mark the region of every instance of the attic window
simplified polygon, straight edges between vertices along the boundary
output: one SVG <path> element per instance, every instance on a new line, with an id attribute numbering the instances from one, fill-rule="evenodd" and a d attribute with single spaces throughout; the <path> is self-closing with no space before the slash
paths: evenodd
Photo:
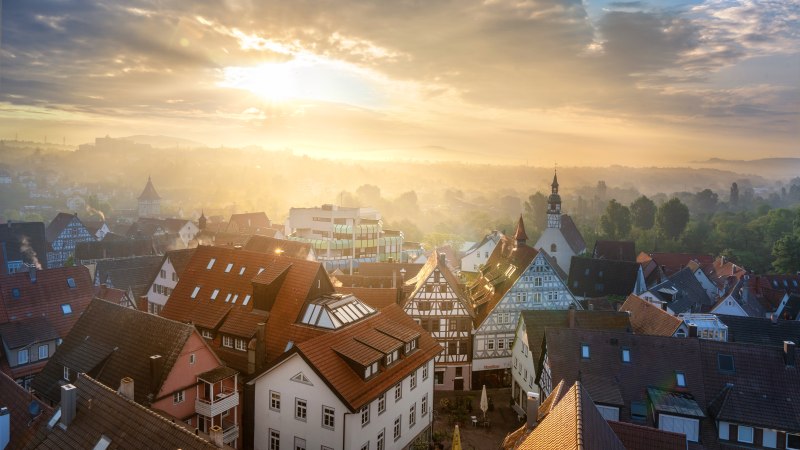
<path id="1" fill-rule="evenodd" d="M 630 363 L 631 361 L 630 349 L 626 348 L 623 348 L 622 351 L 622 361 L 625 363 Z"/>
<path id="2" fill-rule="evenodd" d="M 196 298 L 197 295 L 200 289 L 200 286 L 196 286 L 193 291 L 190 297 L 193 299 Z"/>
<path id="3" fill-rule="evenodd" d="M 395 361 L 399 359 L 399 351 L 395 350 L 385 356 L 385 365 L 388 366 L 392 364 Z"/>
<path id="4" fill-rule="evenodd" d="M 367 379 L 374 375 L 378 373 L 378 362 L 374 362 L 370 365 L 365 367 L 364 372 L 364 379 Z"/>
<path id="5" fill-rule="evenodd" d="M 62 313 L 65 315 L 71 314 L 72 312 L 71 305 L 69 304 L 63 304 L 61 305 Z"/>
<path id="6" fill-rule="evenodd" d="M 219 291 L 219 289 L 215 289 L 212 293 L 210 297 L 211 300 L 215 300 L 218 295 Z"/>
<path id="7" fill-rule="evenodd" d="M 734 360 L 732 355 L 718 354 L 718 365 L 719 371 L 724 372 L 735 372 Z"/>
<path id="8" fill-rule="evenodd" d="M 13 288 L 12 291 L 12 297 L 15 298 L 20 298 L 21 294 L 20 289 L 18 288 Z"/>
<path id="9" fill-rule="evenodd" d="M 631 420 L 640 422 L 642 421 L 646 421 L 647 417 L 647 409 L 645 403 L 640 401 L 631 401 Z"/>
<path id="10" fill-rule="evenodd" d="M 225 301 L 227 304 L 230 300 L 232 296 L 232 293 L 228 293 L 226 297 Z"/>
<path id="11" fill-rule="evenodd" d="M 231 271 L 233 267 L 233 263 L 230 263 L 226 266 L 225 273 L 229 273 Z"/>
<path id="12" fill-rule="evenodd" d="M 76 283 L 74 279 L 74 278 L 69 277 L 71 278 L 67 278 L 67 283 L 70 288 L 76 288 Z"/>
<path id="13" fill-rule="evenodd" d="M 215 262 L 215 258 L 211 258 L 207 266 L 207 270 L 210 270 L 213 266 Z"/>
<path id="14" fill-rule="evenodd" d="M 685 373 L 681 372 L 676 372 L 676 385 L 679 387 L 686 387 Z"/>
<path id="15" fill-rule="evenodd" d="M 584 359 L 589 359 L 590 355 L 590 348 L 588 344 L 581 344 L 581 357 Z"/>
<path id="16" fill-rule="evenodd" d="M 243 304 L 244 305 L 246 306 L 249 302 L 251 298 L 251 295 L 247 294 L 244 299 Z"/>
<path id="17" fill-rule="evenodd" d="M 260 267 L 258 271 L 257 275 L 262 273 L 265 269 L 262 267 Z"/>
<path id="18" fill-rule="evenodd" d="M 240 276 L 243 275 L 246 269 L 243 265 L 240 269 L 239 274 Z"/>
<path id="19" fill-rule="evenodd" d="M 235 295 L 234 295 L 231 301 L 232 304 L 235 304 L 237 300 L 239 295 L 237 294 Z"/>

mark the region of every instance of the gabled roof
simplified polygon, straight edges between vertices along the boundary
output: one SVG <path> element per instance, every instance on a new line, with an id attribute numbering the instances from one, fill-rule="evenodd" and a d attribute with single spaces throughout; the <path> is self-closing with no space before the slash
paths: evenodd
<path id="1" fill-rule="evenodd" d="M 358 274 L 364 276 L 375 276 L 392 277 L 394 273 L 399 281 L 401 271 L 405 269 L 405 279 L 408 280 L 414 277 L 422 268 L 424 264 L 414 263 L 392 263 L 384 262 L 382 263 L 360 263 L 358 267 Z"/>
<path id="2" fill-rule="evenodd" d="M 119 259 L 109 259 L 97 261 L 95 273 L 95 285 L 106 284 L 112 287 L 126 291 L 131 288 L 136 296 L 142 295 L 146 293 L 155 274 L 159 272 L 161 266 L 162 256 L 154 255 Z"/>
<path id="3" fill-rule="evenodd" d="M 396 305 L 392 305 L 366 319 L 298 344 L 277 363 L 294 354 L 299 354 L 351 411 L 356 411 L 402 380 L 415 370 L 435 357 L 442 349 L 438 343 Z M 365 381 L 362 373 L 355 371 L 341 352 L 342 350 L 353 358 L 371 362 L 377 356 L 379 360 L 384 354 L 370 346 L 378 344 L 370 340 L 370 336 L 398 342 L 400 346 L 411 336 L 418 336 L 419 341 L 416 350 L 386 368 L 382 368 L 379 373 Z M 369 341 L 372 345 L 366 345 L 363 341 Z"/>
<path id="4" fill-rule="evenodd" d="M 53 411 L 46 403 L 40 401 L 6 374 L 0 370 L 0 407 L 8 408 L 10 416 L 10 441 L 5 450 L 12 450 L 25 448 L 34 439 L 40 424 L 46 423 Z"/>
<path id="5" fill-rule="evenodd" d="M 564 450 L 568 449 L 583 450 L 625 450 L 624 446 L 607 422 L 600 414 L 588 392 L 581 382 L 577 381 L 572 386 L 560 399 L 550 412 L 530 433 L 516 448 L 522 450 Z"/>
<path id="6" fill-rule="evenodd" d="M 197 333 L 192 326 L 147 313 L 123 307 L 101 300 L 93 300 L 40 374 L 34 379 L 33 388 L 43 396 L 54 401 L 60 400 L 60 386 L 63 382 L 63 367 L 67 366 L 75 373 L 87 373 L 96 377 L 98 381 L 113 388 L 118 386 L 122 378 L 128 376 L 135 380 L 134 401 L 146 405 L 150 403 L 150 394 L 157 394 L 192 333 Z M 154 355 L 162 355 L 162 370 L 157 379 L 152 380 L 150 374 L 150 358 Z"/>
<path id="7" fill-rule="evenodd" d="M 402 295 L 402 288 L 377 288 L 355 287 L 340 286 L 335 288 L 337 293 L 346 294 L 351 294 L 357 297 L 372 308 L 381 309 L 392 304 L 397 304 Z"/>
<path id="8" fill-rule="evenodd" d="M 47 241 L 45 235 L 45 227 L 43 222 L 8 222 L 10 223 L 0 224 L 0 243 L 2 254 L 0 254 L 0 261 L 23 261 L 23 263 L 35 265 L 38 263 L 41 268 L 47 268 L 46 254 L 47 250 Z M 3 273 L 5 273 L 5 268 L 2 269 Z"/>
<path id="9" fill-rule="evenodd" d="M 157 254 L 154 246 L 152 237 L 144 237 L 142 238 L 105 239 L 101 241 L 90 241 L 77 243 L 75 249 L 75 260 L 80 261 L 126 258 L 141 256 L 148 256 Z"/>
<path id="10" fill-rule="evenodd" d="M 407 298 L 407 301 L 415 297 L 424 288 L 427 281 L 432 274 L 438 270 L 442 279 L 446 282 L 457 298 L 472 316 L 474 313 L 470 299 L 463 291 L 462 285 L 460 281 L 450 269 L 446 262 L 445 256 L 434 250 L 431 255 L 416 276 L 405 283 L 412 289 Z"/>
<path id="11" fill-rule="evenodd" d="M 592 258 L 597 259 L 605 259 L 625 261 L 636 261 L 635 242 L 631 241 L 599 240 L 595 242 L 595 246 L 593 251 Z"/>
<path id="12" fill-rule="evenodd" d="M 82 265 L 35 271 L 35 282 L 31 280 L 30 272 L 22 272 L 0 277 L 0 323 L 23 320 L 34 317 L 44 317 L 62 338 L 67 335 L 75 322 L 91 301 L 93 294 L 93 288 L 88 269 Z M 62 305 L 70 305 L 71 311 L 65 314 Z M 74 288 L 70 286 L 70 278 L 74 281 Z M 19 296 L 14 295 L 18 292 Z"/>
<path id="13" fill-rule="evenodd" d="M 562 214 L 561 219 L 561 224 L 560 229 L 563 236 L 569 245 L 574 254 L 582 254 L 586 249 L 586 244 L 580 232 L 570 216 L 566 214 Z"/>
<path id="14" fill-rule="evenodd" d="M 705 396 L 709 401 L 709 413 L 715 420 L 780 430 L 796 433 L 800 431 L 800 350 L 794 349 L 795 366 L 787 366 L 782 348 L 768 347 L 759 345 L 700 340 L 701 364 L 706 392 Z M 733 370 L 721 370 L 719 362 L 720 355 L 726 355 L 732 359 Z"/>
<path id="15" fill-rule="evenodd" d="M 122 304 L 124 299 L 127 292 L 125 290 L 114 288 L 109 287 L 104 284 L 99 285 L 101 286 L 96 286 L 94 292 L 94 297 L 103 300 L 108 301 L 115 304 Z"/>
<path id="16" fill-rule="evenodd" d="M 714 304 L 690 267 L 686 267 L 674 273 L 665 281 L 650 288 L 648 292 L 663 302 L 667 302 L 670 309 L 677 314 L 692 312 L 700 312 L 710 309 Z"/>
<path id="17" fill-rule="evenodd" d="M 657 386 L 664 391 L 688 394 L 695 403 L 703 409 L 706 401 L 702 374 L 703 370 L 698 363 L 700 355 L 699 339 L 691 339 L 630 334 L 630 333 L 562 328 L 549 328 L 544 332 L 553 384 L 563 380 L 568 384 L 580 380 L 597 403 L 615 406 L 621 409 L 629 407 L 632 401 L 647 402 L 647 388 Z M 683 372 L 686 388 L 677 387 L 676 372 Z M 623 348 L 629 350 L 630 362 L 624 362 L 621 356 Z M 588 346 L 589 358 L 581 358 L 583 345 Z M 541 375 L 541 363 L 537 367 L 537 380 Z M 648 417 L 648 425 L 653 425 L 652 417 Z M 665 355 L 678 355 L 681 357 L 665 357 Z"/>
<path id="18" fill-rule="evenodd" d="M 77 214 L 72 214 L 59 212 L 46 228 L 46 238 L 48 243 L 54 242 L 61 234 L 68 225 L 74 220 L 80 221 L 77 216 Z"/>
<path id="19" fill-rule="evenodd" d="M 289 257 L 303 259 L 308 259 L 313 253 L 312 244 L 297 241 L 283 240 L 261 235 L 252 235 L 244 245 L 243 249 L 249 251 L 272 254 L 277 254 Z"/>
<path id="20" fill-rule="evenodd" d="M 690 261 L 696 261 L 702 265 L 713 263 L 714 259 L 712 255 L 708 254 L 680 253 L 654 252 L 649 254 L 650 258 L 656 262 L 663 272 L 665 276 L 669 276 L 687 266 Z"/>
<path id="21" fill-rule="evenodd" d="M 701 264 L 701 268 L 707 276 L 718 288 L 723 289 L 726 283 L 731 284 L 729 277 L 734 277 L 737 281 L 747 274 L 747 270 L 743 267 L 730 260 L 730 259 L 724 256 L 719 256 L 710 264 Z"/>
<path id="22" fill-rule="evenodd" d="M 628 313 L 630 317 L 630 322 L 633 329 L 634 333 L 638 334 L 664 336 L 673 336 L 682 323 L 681 319 L 670 314 L 653 304 L 635 295 L 630 294 L 620 308 L 620 311 Z"/>
<path id="23" fill-rule="evenodd" d="M 189 249 L 185 249 L 173 250 L 166 252 L 164 256 L 169 259 L 175 271 L 179 277 L 183 272 L 187 266 L 193 255 L 195 251 L 194 247 Z"/>
<path id="24" fill-rule="evenodd" d="M 476 314 L 474 324 L 477 329 L 500 302 L 506 294 L 533 261 L 538 253 L 535 249 L 525 244 L 517 245 L 513 237 L 503 236 L 485 264 L 480 270 L 479 275 L 474 281 L 467 286 L 466 293 L 469 297 Z"/>
<path id="25" fill-rule="evenodd" d="M 537 364 L 541 357 L 545 328 L 570 328 L 569 318 L 570 310 L 531 310 L 521 312 L 520 321 L 526 328 L 528 340 L 527 344 L 532 354 L 532 358 Z M 628 314 L 624 312 L 573 310 L 575 328 L 615 331 L 631 331 L 631 326 Z"/>
<path id="26" fill-rule="evenodd" d="M 681 433 L 672 432 L 650 427 L 623 422 L 612 421 L 608 421 L 609 425 L 623 444 L 627 450 L 687 450 L 687 444 L 686 436 Z"/>
<path id="27" fill-rule="evenodd" d="M 227 226 L 226 231 L 230 233 L 249 234 L 255 234 L 270 228 L 270 221 L 264 212 L 252 213 L 232 214 Z"/>
<path id="28" fill-rule="evenodd" d="M 571 261 L 567 288 L 576 296 L 589 297 L 601 297 L 611 295 L 626 296 L 634 291 L 639 268 L 639 264 L 634 262 L 587 258 L 577 256 L 573 256 Z"/>
<path id="29" fill-rule="evenodd" d="M 44 420 L 39 429 L 38 443 L 31 448 L 54 449 L 93 449 L 103 436 L 110 441 L 109 448 L 130 449 L 161 448 L 200 449 L 218 449 L 213 444 L 139 404 L 126 399 L 110 388 L 84 374 L 79 374 L 74 384 L 77 389 L 77 414 L 67 428 L 57 425 L 50 428 Z"/>
<path id="30" fill-rule="evenodd" d="M 472 253 L 480 248 L 487 243 L 491 242 L 496 245 L 504 234 L 501 231 L 493 230 L 492 232 L 484 236 L 480 242 L 475 243 L 466 251 L 464 256 L 468 255 Z"/>
<path id="31" fill-rule="evenodd" d="M 24 319 L 0 324 L 0 337 L 5 344 L 10 349 L 16 349 L 24 347 L 28 347 L 35 343 L 42 343 L 48 341 L 54 340 L 60 337 L 59 333 L 50 323 L 45 316 L 34 316 Z"/>
<path id="32" fill-rule="evenodd" d="M 157 193 L 152 183 L 151 177 L 148 177 L 148 180 L 144 189 L 138 198 L 139 201 L 152 201 L 161 199 Z"/>

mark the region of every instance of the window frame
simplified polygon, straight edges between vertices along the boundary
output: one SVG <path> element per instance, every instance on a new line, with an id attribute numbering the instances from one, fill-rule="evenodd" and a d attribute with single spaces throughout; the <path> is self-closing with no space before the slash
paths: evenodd
<path id="1" fill-rule="evenodd" d="M 25 348 L 17 351 L 17 365 L 21 365 L 28 364 L 30 361 L 30 356 L 29 349 Z M 22 355 L 24 355 L 24 359 L 23 361 Z"/>
<path id="2" fill-rule="evenodd" d="M 331 430 L 335 430 L 335 408 L 326 405 L 322 405 L 321 409 L 322 413 L 321 423 L 322 427 Z M 329 424 L 325 422 L 330 422 Z"/>
<path id="3" fill-rule="evenodd" d="M 386 409 L 386 392 L 383 392 L 378 398 L 378 415 L 381 415 Z"/>
<path id="4" fill-rule="evenodd" d="M 281 396 L 280 392 L 271 390 L 269 392 L 270 397 L 269 400 L 269 409 L 277 412 L 281 412 Z"/>
<path id="5" fill-rule="evenodd" d="M 754 441 L 755 431 L 754 427 L 752 427 L 741 425 L 737 425 L 737 442 L 744 443 L 752 444 Z M 742 440 L 742 430 L 749 430 L 749 440 Z"/>
<path id="6" fill-rule="evenodd" d="M 366 426 L 370 423 L 371 419 L 370 403 L 362 407 L 359 411 L 361 422 L 361 424 L 362 428 Z"/>
<path id="7" fill-rule="evenodd" d="M 402 381 L 397 383 L 394 387 L 394 398 L 395 402 L 399 401 L 402 397 Z"/>
<path id="8" fill-rule="evenodd" d="M 38 360 L 42 360 L 50 358 L 49 357 L 49 345 L 45 344 L 42 344 L 38 346 L 37 352 L 38 356 Z M 42 355 L 42 351 L 44 348 L 44 356 Z"/>
<path id="9" fill-rule="evenodd" d="M 295 419 L 300 421 L 307 422 L 308 410 L 308 404 L 307 400 L 295 396 L 295 400 L 294 417 Z"/>
<path id="10" fill-rule="evenodd" d="M 178 404 L 183 403 L 185 400 L 185 390 L 180 390 L 173 393 L 173 404 L 177 405 Z"/>

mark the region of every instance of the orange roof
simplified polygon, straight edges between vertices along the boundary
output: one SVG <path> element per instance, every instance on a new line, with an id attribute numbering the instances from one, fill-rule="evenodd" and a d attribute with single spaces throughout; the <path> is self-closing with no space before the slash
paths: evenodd
<path id="1" fill-rule="evenodd" d="M 376 309 L 381 309 L 392 304 L 396 304 L 398 299 L 402 294 L 401 288 L 375 288 L 339 286 L 335 288 L 337 293 L 348 294 L 352 294 L 369 306 Z"/>
<path id="2" fill-rule="evenodd" d="M 353 324 L 299 344 L 288 355 L 299 353 L 305 360 L 352 411 L 356 411 L 402 380 L 415 370 L 435 357 L 442 349 L 438 343 L 396 305 L 391 305 L 374 315 Z M 357 373 L 337 351 L 343 349 L 354 350 L 359 347 L 352 355 L 365 362 L 371 362 L 376 357 L 382 357 L 383 353 L 357 342 L 374 333 L 380 333 L 393 340 L 404 341 L 410 337 L 419 336 L 417 350 L 404 357 L 368 380 L 364 380 L 361 373 Z"/>
<path id="3" fill-rule="evenodd" d="M 635 334 L 639 334 L 663 336 L 673 336 L 682 322 L 682 320 L 668 313 L 657 306 L 635 295 L 631 294 L 621 306 L 619 311 L 625 311 L 630 313 L 630 322 Z"/>

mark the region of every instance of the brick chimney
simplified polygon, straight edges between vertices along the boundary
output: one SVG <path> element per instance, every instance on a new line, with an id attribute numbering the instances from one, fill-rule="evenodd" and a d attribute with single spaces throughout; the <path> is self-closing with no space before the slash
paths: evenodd
<path id="1" fill-rule="evenodd" d="M 575 316 L 576 314 L 576 308 L 574 304 L 570 304 L 570 305 L 568 309 L 568 324 L 569 328 L 575 328 L 576 322 Z"/>
<path id="2" fill-rule="evenodd" d="M 537 425 L 538 419 L 539 395 L 538 393 L 531 392 L 527 392 L 526 410 L 527 420 L 526 426 L 527 424 L 528 429 L 532 429 Z"/>
<path id="3" fill-rule="evenodd" d="M 67 384 L 62 386 L 61 387 L 61 417 L 60 422 L 61 426 L 65 428 L 69 426 L 76 416 L 77 408 L 77 397 L 78 392 L 77 387 L 71 384 Z"/>
<path id="4" fill-rule="evenodd" d="M 158 393 L 162 375 L 163 367 L 163 359 L 161 355 L 153 355 L 149 357 L 150 377 L 150 386 L 151 390 L 154 395 Z"/>
<path id="5" fill-rule="evenodd" d="M 795 352 L 796 344 L 792 341 L 784 341 L 784 355 L 786 366 L 791 367 L 795 367 Z"/>
<path id="6" fill-rule="evenodd" d="M 36 269 L 35 265 L 31 265 L 28 267 L 29 275 L 31 283 L 36 283 L 37 279 Z"/>
<path id="7" fill-rule="evenodd" d="M 223 437 L 223 429 L 219 425 L 215 425 L 209 428 L 209 434 L 211 441 L 216 447 L 220 448 L 224 448 Z"/>
<path id="8" fill-rule="evenodd" d="M 121 396 L 129 400 L 134 401 L 134 380 L 129 377 L 125 377 L 121 379 L 121 380 L 118 392 Z"/>

